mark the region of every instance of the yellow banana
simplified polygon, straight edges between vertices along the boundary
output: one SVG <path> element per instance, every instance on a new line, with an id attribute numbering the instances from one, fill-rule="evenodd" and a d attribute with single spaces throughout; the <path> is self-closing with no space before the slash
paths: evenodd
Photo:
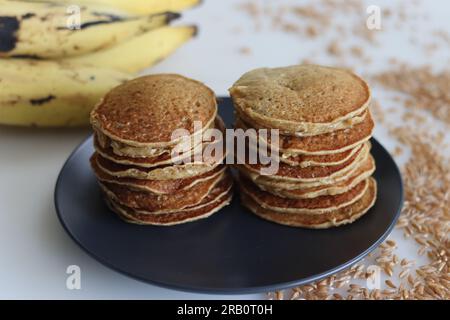
<path id="1" fill-rule="evenodd" d="M 0 4 L 0 33 L 1 37 L 0 46 L 0 57 L 15 57 L 22 56 L 42 58 L 58 58 L 79 55 L 110 47 L 128 38 L 162 26 L 180 15 L 173 13 L 165 13 L 136 17 L 130 16 L 126 13 L 120 15 L 117 11 L 111 10 L 106 11 L 101 7 L 89 6 L 80 8 L 79 17 L 68 14 L 67 5 L 54 5 L 47 3 L 31 3 L 19 1 L 8 1 L 2 0 Z M 69 29 L 71 23 L 78 24 L 79 29 Z"/>
<path id="2" fill-rule="evenodd" d="M 63 61 L 76 65 L 89 65 L 114 69 L 124 72 L 133 73 L 137 72 L 158 62 L 167 56 L 184 43 L 196 34 L 197 29 L 193 26 L 181 26 L 179 27 L 163 27 L 145 33 L 107 49 L 90 54 L 64 59 Z"/>
<path id="3" fill-rule="evenodd" d="M 183 10 L 197 5 L 201 3 L 201 0 L 52 0 L 55 2 L 62 3 L 68 3 L 78 5 L 83 5 L 95 3 L 96 4 L 114 7 L 128 12 L 134 14 L 148 14 L 169 11 L 173 11 L 178 12 Z M 41 0 L 34 0 L 37 1 L 43 1 Z"/>
<path id="4" fill-rule="evenodd" d="M 87 125 L 89 120 L 89 114 L 93 106 L 112 88 L 131 78 L 128 74 L 113 70 L 83 66 L 76 67 L 66 64 L 49 61 L 43 61 L 23 59 L 0 59 L 0 124 L 31 126 L 72 126 Z"/>
<path id="5" fill-rule="evenodd" d="M 163 0 L 165 1 L 157 0 L 94 0 L 94 2 L 101 4 L 113 6 L 132 13 L 139 14 L 145 14 L 168 11 L 173 11 L 177 12 L 199 4 L 202 1 L 198 0 Z M 86 2 L 89 0 L 77 0 L 82 2 Z"/>
<path id="6" fill-rule="evenodd" d="M 104 5 L 90 1 L 86 1 L 82 4 L 74 4 L 69 0 L 0 0 L 0 4 L 2 9 L 0 12 L 3 13 L 4 8 L 8 8 L 8 11 L 20 14 L 29 14 L 38 11 L 55 9 L 60 12 L 61 8 L 71 11 L 73 5 L 79 8 L 81 12 L 87 12 L 87 10 L 93 11 L 99 14 L 99 16 L 104 15 L 113 15 L 121 17 L 127 17 L 136 16 L 126 11 L 120 9 L 109 5 Z"/>

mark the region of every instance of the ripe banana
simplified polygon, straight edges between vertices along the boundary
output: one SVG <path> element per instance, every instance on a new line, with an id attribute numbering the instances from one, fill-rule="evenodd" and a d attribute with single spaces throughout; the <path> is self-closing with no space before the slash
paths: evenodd
<path id="1" fill-rule="evenodd" d="M 78 5 L 93 4 L 91 3 L 99 4 L 107 6 L 115 7 L 133 14 L 148 14 L 169 11 L 173 11 L 178 12 L 188 8 L 192 7 L 201 3 L 201 0 L 52 0 L 59 3 L 68 3 Z"/>
<path id="2" fill-rule="evenodd" d="M 30 3 L 18 1 L 8 1 L 2 0 L 0 4 L 1 8 L 0 15 L 0 57 L 14 57 L 23 56 L 39 58 L 59 58 L 79 55 L 110 47 L 128 38 L 165 25 L 179 15 L 175 13 L 163 13 L 137 17 L 130 16 L 126 13 L 121 13 L 111 10 L 106 11 L 101 7 L 89 6 L 80 8 L 79 20 L 67 13 L 67 5 L 54 5 L 46 3 Z M 71 30 L 68 25 L 72 22 L 79 23 L 79 29 Z"/>
<path id="3" fill-rule="evenodd" d="M 67 64 L 50 61 L 44 61 L 24 59 L 6 59 L 0 61 L 0 124 L 28 126 L 34 125 L 39 126 L 76 126 L 88 124 L 90 111 L 103 95 L 111 89 L 129 79 L 130 75 L 117 71 L 95 67 L 79 66 L 75 67 Z"/>
<path id="4" fill-rule="evenodd" d="M 69 62 L 74 65 L 88 65 L 114 69 L 124 72 L 131 73 L 135 73 L 160 61 L 196 34 L 197 29 L 193 26 L 182 26 L 178 27 L 163 27 L 145 33 L 107 49 L 90 54 L 65 59 L 61 61 Z"/>

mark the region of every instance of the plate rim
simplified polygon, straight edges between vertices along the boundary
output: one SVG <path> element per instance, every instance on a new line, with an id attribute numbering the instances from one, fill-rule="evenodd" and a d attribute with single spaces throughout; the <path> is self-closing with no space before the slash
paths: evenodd
<path id="1" fill-rule="evenodd" d="M 374 250 L 387 238 L 394 228 L 403 208 L 404 200 L 404 186 L 401 172 L 396 162 L 392 156 L 380 142 L 376 138 L 371 137 L 389 157 L 394 165 L 395 171 L 399 178 L 400 192 L 399 205 L 395 214 L 389 226 L 384 232 L 372 245 L 355 257 L 331 269 L 315 275 L 305 278 L 268 285 L 236 288 L 213 288 L 215 289 L 189 285 L 187 286 L 147 279 L 118 268 L 97 255 L 84 245 L 70 230 L 62 216 L 58 196 L 63 173 L 66 169 L 69 163 L 84 146 L 91 141 L 93 134 L 91 134 L 77 145 L 75 149 L 70 154 L 64 163 L 57 177 L 54 189 L 54 195 L 53 197 L 56 214 L 60 223 L 65 231 L 74 242 L 89 256 L 103 265 L 121 274 L 142 282 L 163 288 L 192 293 L 205 294 L 223 294 L 227 295 L 248 294 L 252 294 L 287 289 L 317 281 L 344 270 L 353 265 L 361 260 Z"/>

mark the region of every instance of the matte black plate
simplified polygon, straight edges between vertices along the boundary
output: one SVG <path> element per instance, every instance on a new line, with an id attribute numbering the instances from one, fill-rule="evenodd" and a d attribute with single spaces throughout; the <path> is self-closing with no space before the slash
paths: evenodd
<path id="1" fill-rule="evenodd" d="M 351 225 L 323 230 L 312 230 L 283 226 L 260 219 L 241 206 L 237 194 L 231 204 L 207 219 L 172 227 L 139 226 L 125 223 L 109 210 L 102 200 L 97 183 L 88 161 L 93 151 L 92 137 L 81 144 L 70 156 L 61 171 L 55 189 L 55 203 L 58 216 L 64 228 L 76 243 L 94 258 L 112 269 L 149 283 L 170 288 L 196 292 L 213 293 L 251 293 L 285 288 L 307 283 L 325 277 L 348 267 L 361 259 L 378 246 L 389 234 L 399 215 L 403 200 L 402 183 L 398 168 L 389 154 L 376 140 L 372 138 L 372 153 L 375 158 L 377 166 L 375 177 L 378 183 L 378 196 L 375 206 L 363 217 Z M 229 127 L 232 122 L 233 114 L 230 100 L 226 98 L 220 101 L 220 113 Z"/>

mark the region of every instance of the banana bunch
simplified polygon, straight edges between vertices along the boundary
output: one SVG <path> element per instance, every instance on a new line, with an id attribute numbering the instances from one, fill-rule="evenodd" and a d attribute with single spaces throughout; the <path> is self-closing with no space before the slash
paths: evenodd
<path id="1" fill-rule="evenodd" d="M 169 22 L 181 16 L 176 12 L 198 4 L 199 0 L 17 0 L 0 0 L 0 124 L 16 125 L 57 126 L 77 126 L 87 124 L 90 111 L 97 101 L 110 89 L 131 78 L 135 73 L 160 61 L 196 34 L 196 26 L 170 26 Z"/>

